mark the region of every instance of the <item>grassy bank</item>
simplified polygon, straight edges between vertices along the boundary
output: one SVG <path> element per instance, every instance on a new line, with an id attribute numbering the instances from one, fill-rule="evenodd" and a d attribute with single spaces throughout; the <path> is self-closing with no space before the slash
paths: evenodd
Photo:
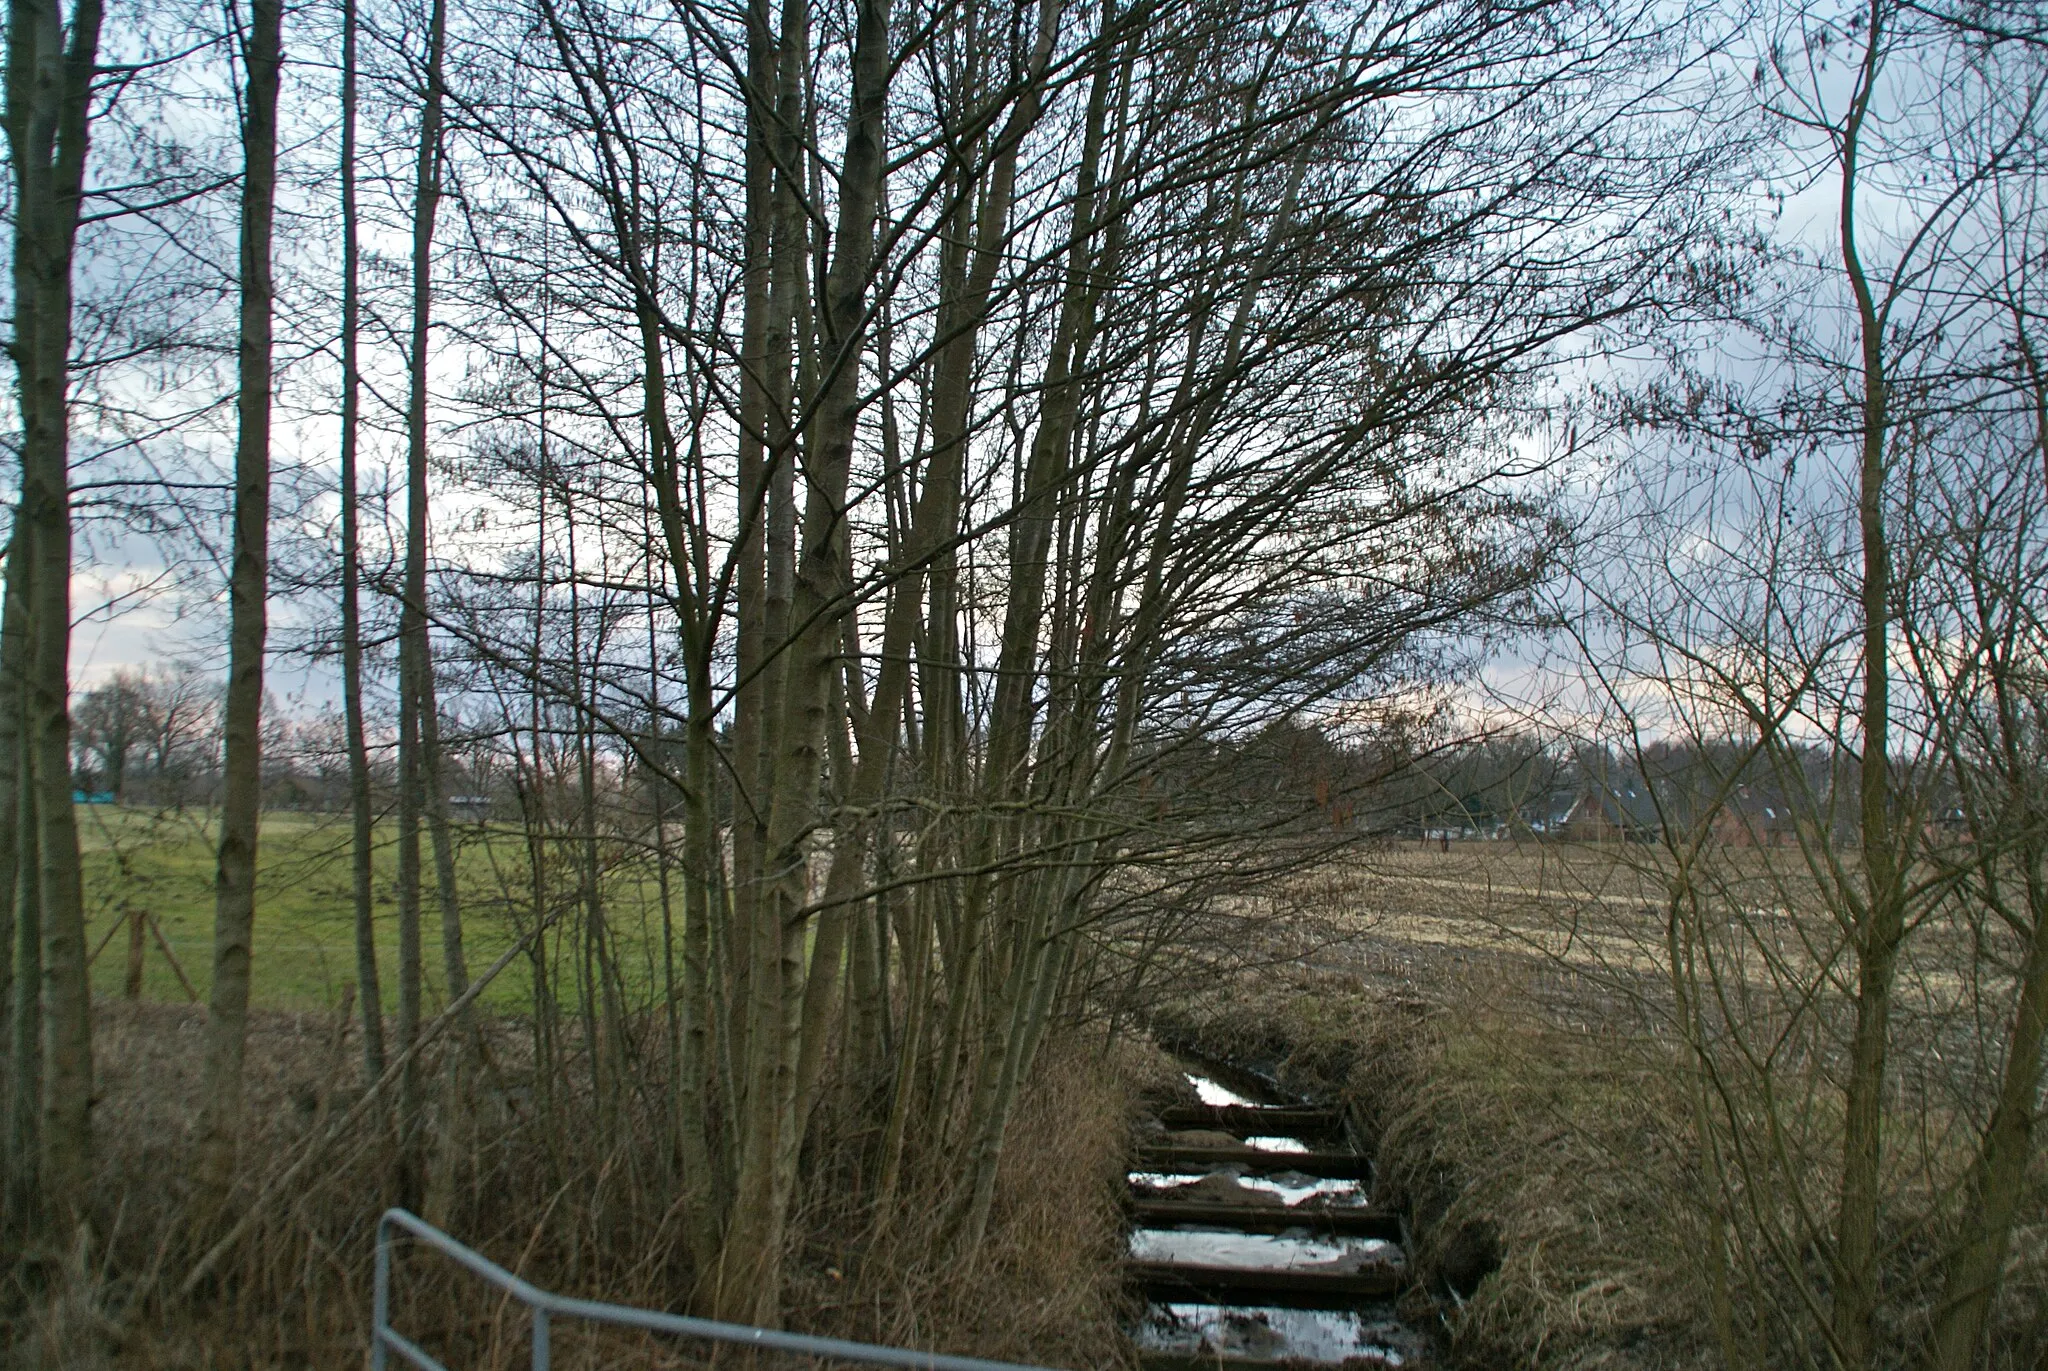
<path id="1" fill-rule="evenodd" d="M 387 1142 L 371 1128 L 350 1137 L 264 1218 L 193 1303 L 163 1297 L 191 1259 L 180 1235 L 203 1011 L 181 1005 L 99 1005 L 98 1193 L 109 1197 L 104 1225 L 87 1252 L 46 1253 L 36 1265 L 39 1298 L 14 1290 L 0 1304 L 0 1340 L 10 1368 L 204 1368 L 360 1368 L 367 1344 L 373 1219 L 389 1203 Z M 848 1170 L 859 1114 L 832 1114 L 816 1128 L 787 1258 L 786 1323 L 806 1331 L 1056 1366 L 1116 1368 L 1129 1358 L 1121 1333 L 1122 1160 L 1150 1060 L 1091 1041 L 1056 1041 L 1018 1103 L 988 1239 L 971 1260 L 954 1260 L 938 1237 L 946 1197 L 913 1191 L 889 1210 L 886 1231 Z M 461 1153 L 432 1208 L 451 1232 L 535 1283 L 568 1293 L 665 1309 L 681 1308 L 693 1280 L 679 1237 L 675 1179 L 654 1124 L 632 1116 L 599 1130 L 573 1099 L 546 1111 L 516 1101 L 509 1115 L 480 1106 L 464 1114 Z M 330 1013 L 262 1011 L 252 1016 L 249 1058 L 250 1123 L 236 1208 L 291 1159 L 359 1088 L 349 1028 Z M 452 1366 L 524 1366 L 526 1324 L 515 1308 L 442 1263 L 412 1259 L 396 1314 L 406 1331 Z M 703 1366 L 706 1349 L 563 1326 L 555 1345 L 557 1368 Z M 513 1022 L 488 1026 L 501 1069 L 517 1083 L 520 1033 Z M 152 1270 L 165 1277 L 153 1298 L 137 1297 Z"/>
<path id="2" fill-rule="evenodd" d="M 1676 1368 L 1716 1364 L 1692 1273 L 1676 1255 L 1697 1237 L 1673 1191 L 1683 1168 L 1666 1145 L 1682 1102 L 1642 1057 L 1518 1011 L 1527 1004 L 1506 976 L 1477 976 L 1469 966 L 1431 995 L 1337 971 L 1279 973 L 1171 1007 L 1154 1021 L 1162 1035 L 1206 1052 L 1264 1060 L 1290 1089 L 1351 1105 L 1370 1131 L 1379 1194 L 1411 1215 L 1420 1288 L 1408 1296 L 1411 1317 L 1442 1322 L 1456 1366 Z"/>

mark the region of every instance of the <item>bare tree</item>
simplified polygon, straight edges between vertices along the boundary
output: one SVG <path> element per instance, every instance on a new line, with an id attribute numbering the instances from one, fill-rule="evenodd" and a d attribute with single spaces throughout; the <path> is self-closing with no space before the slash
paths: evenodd
<path id="1" fill-rule="evenodd" d="M 102 789 L 121 797 L 132 756 L 139 750 L 149 730 L 149 703 L 146 680 L 137 674 L 124 671 L 84 695 L 74 711 L 75 746 L 79 757 L 78 770 L 89 778 L 91 788 Z"/>
<path id="2" fill-rule="evenodd" d="M 2042 989 L 2030 989 L 2036 924 L 2027 902 L 2035 766 L 2021 762 L 2032 700 L 2041 529 L 2034 489 L 2040 435 L 2007 294 L 2039 250 L 2038 223 L 2012 210 L 2041 177 L 2041 57 L 2016 44 L 1987 52 L 1940 15 L 1883 4 L 1786 13 L 1764 46 L 1765 99 L 1793 151 L 1826 176 L 1837 209 L 1826 254 L 1786 262 L 1793 307 L 1758 324 L 1768 364 L 1749 375 L 1695 371 L 1645 413 L 1701 444 L 1696 464 L 1661 446 L 1628 517 L 1643 517 L 1631 562 L 1587 572 L 1598 611 L 1580 639 L 1615 743 L 1650 777 L 1655 747 L 1681 746 L 1700 763 L 1690 781 L 1652 784 L 1659 847 L 1642 860 L 1667 902 L 1660 943 L 1638 950 L 1666 979 L 1652 988 L 1617 964 L 1616 979 L 1666 1020 L 1692 1065 L 1704 1275 L 1729 1364 L 1975 1365 L 2019 1317 L 2002 1298 L 2023 1142 L 2012 1103 L 2039 1085 Z M 1824 70 L 1846 52 L 1853 62 L 1846 84 Z"/>
<path id="3" fill-rule="evenodd" d="M 72 332 L 72 268 L 80 218 L 102 12 L 99 0 L 78 0 L 67 25 L 59 4 L 24 0 L 10 9 L 5 120 L 15 181 L 13 274 L 15 334 L 12 346 L 22 423 L 22 485 L 9 557 L 24 560 L 19 577 L 9 567 L 9 601 L 19 594 L 28 611 L 26 633 L 3 640 L 27 654 L 27 664 L 0 668 L 21 680 L 23 799 L 17 817 L 24 856 L 33 851 L 33 898 L 16 904 L 16 922 L 40 936 L 36 965 L 17 968 L 18 996 L 38 985 L 40 1052 L 34 1182 L 44 1216 L 61 1224 L 83 1213 L 91 1161 L 92 1058 L 78 846 L 70 793 L 69 645 L 71 556 L 68 387 Z M 24 1119 L 17 1118 L 12 1134 L 24 1144 L 13 1164 L 29 1166 Z M 26 1037 L 27 1015 L 16 1015 L 17 1043 Z M 17 1073 L 17 1100 L 24 1104 L 25 1073 Z"/>
<path id="4" fill-rule="evenodd" d="M 1522 591 L 1555 551 L 1557 528 L 1505 478 L 1504 443 L 1536 360 L 1624 317 L 1678 278 L 1718 149 L 1710 124 L 1615 175 L 1601 138 L 1636 125 L 1637 79 L 1669 37 L 1657 23 L 1559 7 L 1528 20 L 1432 11 L 1347 23 L 1298 6 L 1255 19 L 1224 7 L 881 12 L 546 4 L 536 32 L 496 24 L 465 41 L 475 72 L 451 98 L 455 125 L 505 178 L 465 181 L 471 291 L 447 293 L 501 369 L 474 397 L 495 431 L 465 464 L 470 490 L 527 535 L 498 570 L 448 566 L 438 621 L 476 668 L 523 700 L 522 803 L 547 816 L 558 739 L 574 752 L 575 922 L 562 925 L 579 980 L 583 1063 L 603 1118 L 629 1098 L 617 1075 L 639 1053 L 617 970 L 617 912 L 594 820 L 614 772 L 643 768 L 677 789 L 684 911 L 669 1102 L 702 1306 L 730 1317 L 771 1319 L 801 1151 L 833 1100 L 880 1097 L 882 1201 L 896 1205 L 910 1167 L 941 1177 L 948 1251 L 979 1244 L 1014 1103 L 1048 1034 L 1102 986 L 1145 974 L 1162 934 L 1347 838 L 1322 816 L 1250 861 L 1271 825 L 1168 779 L 1214 741 L 1327 708 L 1346 691 L 1395 690 L 1439 667 L 1438 632 Z M 1507 145 L 1545 169 L 1460 209 L 1456 187 Z M 556 904 L 546 841 L 531 829 L 530 920 Z M 1527 248 L 1536 223 L 1581 243 L 1570 268 Z M 539 499 L 491 501 L 509 468 L 538 479 Z M 506 633 L 506 581 L 531 586 L 531 617 Z M 1592 50 L 1607 64 L 1592 85 L 1565 54 Z M 619 627 L 652 602 L 645 634 Z"/>
<path id="5" fill-rule="evenodd" d="M 438 778 L 431 733 L 437 725 L 427 601 L 428 477 L 428 377 L 432 300 L 432 252 L 443 177 L 443 114 L 447 19 L 446 0 L 433 0 L 428 22 L 425 76 L 412 211 L 412 317 L 408 358 L 407 485 L 404 576 L 399 627 L 400 677 L 398 854 L 400 974 L 397 1032 L 401 1052 L 411 1048 L 418 1030 L 422 987 L 420 928 L 422 890 L 420 824 L 431 823 L 438 867 L 446 834 L 434 817 L 439 811 Z M 408 1149 L 417 1146 L 422 1104 L 417 1068 L 408 1066 L 400 1094 L 400 1127 Z M 444 907 L 444 920 L 453 920 L 454 910 Z M 450 945 L 459 954 L 459 935 Z"/>
<path id="6" fill-rule="evenodd" d="M 229 672 L 224 712 L 223 792 L 217 867 L 213 969 L 195 1170 L 202 1208 L 218 1205 L 232 1182 L 242 1126 L 243 1073 L 253 942 L 257 850 L 262 800 L 263 675 L 267 619 L 274 285 L 272 236 L 276 199 L 282 0 L 254 0 L 243 57 L 247 80 L 242 188 L 241 299 Z"/>
<path id="7" fill-rule="evenodd" d="M 380 1078 L 385 1065 L 383 1006 L 375 944 L 373 873 L 374 818 L 363 700 L 363 636 L 360 599 L 361 557 L 359 445 L 361 433 L 361 302 L 359 216 L 356 185 L 359 21 L 356 0 L 344 0 L 341 81 L 340 212 L 342 217 L 341 424 L 339 447 L 341 570 L 340 630 L 351 824 L 351 884 L 354 909 L 356 960 L 366 1077 Z"/>

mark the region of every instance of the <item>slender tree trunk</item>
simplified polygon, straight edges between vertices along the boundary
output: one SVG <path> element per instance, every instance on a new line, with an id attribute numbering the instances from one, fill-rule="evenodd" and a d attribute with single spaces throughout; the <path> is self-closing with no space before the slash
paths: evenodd
<path id="1" fill-rule="evenodd" d="M 2034 1154 L 2034 1131 L 2043 1076 L 2043 1039 L 2048 1036 L 2048 890 L 2040 886 L 2038 865 L 2028 872 L 2034 928 L 1992 1118 L 1982 1141 L 1963 1222 L 1961 1247 L 1950 1260 L 1941 1301 L 1937 1306 L 1927 1365 L 1935 1371 L 1969 1371 L 1982 1347 L 1991 1302 L 2005 1271 L 2014 1223 L 2025 1189 L 2026 1172 Z"/>
<path id="2" fill-rule="evenodd" d="M 775 156 L 770 147 L 781 60 L 766 0 L 749 0 L 747 7 L 748 70 L 746 83 L 745 222 L 736 477 L 737 484 L 735 690 L 730 754 L 726 766 L 732 797 L 732 877 L 729 906 L 719 910 L 722 945 L 728 950 L 751 946 L 758 828 L 757 784 L 762 732 L 762 692 L 758 679 L 763 662 L 768 439 L 771 409 L 782 402 L 787 382 L 774 383 L 770 374 L 770 316 L 773 303 L 773 224 L 777 211 Z M 746 1048 L 745 1024 L 734 1017 L 724 1050 L 743 1059 Z M 746 968 L 735 966 L 730 989 L 737 993 Z"/>
<path id="3" fill-rule="evenodd" d="M 2024 882 L 2031 934 L 1993 1113 L 1980 1144 L 1957 1249 L 1951 1257 L 1940 1302 L 1936 1306 L 1927 1364 L 1934 1371 L 1967 1371 L 1982 1348 L 1991 1304 L 2005 1271 L 2028 1169 L 2036 1150 L 2035 1132 L 2048 1040 L 2048 871 L 2048 856 L 2041 837 L 2048 820 L 2040 805 L 2038 738 L 2004 676 L 2013 669 L 2009 659 L 1994 670 L 2006 794 L 2020 798 L 2019 878 Z M 2048 477 L 2048 382 L 2023 327 L 2016 322 L 2016 344 L 2031 383 L 2036 450 Z"/>
<path id="4" fill-rule="evenodd" d="M 360 602 L 361 564 L 358 456 L 360 424 L 360 251 L 355 169 L 357 94 L 358 0 L 343 0 L 341 203 L 343 236 L 342 399 L 340 457 L 342 580 L 341 626 L 345 727 L 347 736 L 352 837 L 352 878 L 357 974 L 363 1023 L 365 1081 L 376 1081 L 385 1069 L 383 1010 L 374 929 L 373 812 L 370 770 L 363 709 L 362 638 Z"/>
<path id="5" fill-rule="evenodd" d="M 22 742 L 33 780 L 34 844 L 34 901 L 39 919 L 17 915 L 18 936 L 38 938 L 40 1082 L 38 1154 L 41 1217 L 61 1226 L 85 1213 L 91 1157 L 92 1058 L 78 843 L 71 797 L 69 691 L 71 537 L 68 475 L 68 371 L 73 307 L 72 273 L 102 15 L 101 0 L 77 0 L 67 38 L 57 0 L 10 0 L 5 121 L 15 180 L 13 286 L 22 476 L 15 537 L 28 536 L 31 637 Z M 26 977 L 17 977 L 17 1003 L 30 995 Z"/>
<path id="6" fill-rule="evenodd" d="M 742 395 L 743 419 L 749 402 L 758 407 L 760 444 L 741 443 L 738 493 L 743 534 L 739 553 L 737 664 L 731 773 L 734 795 L 732 1055 L 739 1064 L 753 1063 L 761 1024 L 781 1021 L 775 968 L 781 964 L 782 934 L 766 905 L 765 862 L 774 755 L 768 732 L 775 724 L 786 660 L 780 648 L 788 619 L 793 543 L 793 479 L 799 436 L 793 426 L 793 331 L 808 239 L 804 200 L 803 89 L 808 56 L 808 0 L 782 0 L 780 29 L 763 70 L 774 78 L 772 88 L 757 84 L 749 96 L 750 133 L 758 120 L 759 168 L 750 164 L 749 213 L 760 210 L 760 230 L 749 224 L 749 247 L 759 247 L 760 314 L 755 320 L 751 295 L 743 328 L 759 327 L 758 392 Z M 736 1120 L 757 1117 L 744 1097 L 757 1075 L 743 1064 L 733 1084 L 741 1094 L 729 1105 Z M 764 6 L 754 13 L 766 35 Z"/>
<path id="7" fill-rule="evenodd" d="M 1904 927 L 1904 890 L 1893 825 L 1889 743 L 1891 565 L 1886 520 L 1888 401 L 1882 316 L 1858 253 L 1856 231 L 1859 137 L 1876 84 L 1887 20 L 1887 0 L 1871 0 L 1864 58 L 1841 145 L 1840 249 L 1856 306 L 1861 349 L 1861 417 L 1858 510 L 1861 544 L 1862 696 L 1859 821 L 1864 883 L 1853 929 L 1858 981 L 1844 1105 L 1843 1172 L 1837 1219 L 1833 1328 L 1835 1356 L 1844 1371 L 1862 1371 L 1874 1353 L 1882 1147 L 1891 999 Z"/>
<path id="8" fill-rule="evenodd" d="M 42 1053 L 40 991 L 42 961 L 37 806 L 33 758 L 24 753 L 15 781 L 20 824 L 16 834 L 16 884 L 12 895 L 16 911 L 14 955 L 17 991 L 12 1008 L 12 1058 L 8 1102 L 6 1215 L 9 1229 L 17 1235 L 33 1231 L 39 1219 Z"/>
<path id="9" fill-rule="evenodd" d="M 417 156 L 412 229 L 412 311 L 409 364 L 406 555 L 399 630 L 400 700 L 398 855 L 400 983 L 397 1026 L 400 1052 L 411 1048 L 419 1028 L 422 991 L 421 927 L 422 881 L 421 825 L 430 804 L 428 768 L 424 754 L 425 709 L 431 697 L 431 658 L 426 606 L 426 568 L 428 527 L 427 434 L 432 251 L 440 191 L 447 0 L 433 0 L 428 38 L 427 77 Z M 418 1066 L 409 1063 L 401 1079 L 399 1107 L 405 1187 L 415 1187 L 423 1098 Z"/>
<path id="10" fill-rule="evenodd" d="M 879 798 L 891 764 L 908 678 L 909 647 L 918 622 L 924 566 L 956 533 L 964 471 L 973 363 L 1009 224 L 1019 146 L 1040 118 L 1044 78 L 1058 27 L 1059 0 L 1041 0 L 1034 46 L 1021 96 L 993 142 L 982 194 L 960 189 L 962 229 L 967 203 L 977 207 L 971 240 L 963 232 L 941 266 L 947 277 L 936 332 L 947 340 L 934 360 L 932 457 L 903 554 L 907 571 L 893 588 L 879 653 L 880 673 L 872 709 L 861 711 L 869 726 L 860 732 L 858 760 L 844 786 L 844 805 L 857 812 L 869 811 Z M 863 879 L 872 826 L 855 823 L 835 827 L 833 853 L 805 997 L 803 1039 L 799 1064 L 800 1126 L 807 1121 L 817 1097 L 840 978 L 829 974 L 844 954 L 847 931 L 861 912 L 856 896 Z"/>
<path id="11" fill-rule="evenodd" d="M 421 678 L 420 743 L 426 794 L 425 814 L 434 858 L 437 899 L 441 920 L 443 967 L 447 996 L 450 1003 L 460 998 L 469 983 L 464 946 L 453 838 L 448 812 L 444 760 L 438 712 L 438 696 L 429 657 Z M 464 1014 L 457 1044 L 474 1049 L 477 1044 L 474 1016 Z"/>
<path id="12" fill-rule="evenodd" d="M 687 721 L 684 740 L 684 917 L 681 981 L 676 984 L 669 966 L 674 1065 L 674 1112 L 687 1233 L 698 1271 L 710 1271 L 716 1262 L 725 1188 L 715 1165 L 706 1100 L 709 1016 L 709 946 L 718 849 L 711 798 L 717 703 L 711 680 L 712 634 L 702 587 L 709 581 L 702 530 L 688 525 L 682 489 L 682 465 L 668 407 L 666 359 L 655 301 L 644 291 L 638 301 L 646 419 L 657 508 L 676 591 L 687 676 Z M 665 951 L 669 948 L 666 775 L 656 781 L 655 822 L 664 915 Z M 658 753 L 667 767 L 669 754 L 661 742 L 658 707 L 654 712 Z M 651 672 L 650 702 L 658 701 L 658 672 Z M 650 612 L 650 666 L 656 661 L 653 620 Z"/>
<path id="13" fill-rule="evenodd" d="M 750 997 L 754 1004 L 747 1075 L 746 1121 L 736 1199 L 722 1250 L 720 1302 L 726 1313 L 773 1323 L 779 1311 L 781 1253 L 796 1154 L 797 1059 L 801 1037 L 803 934 L 801 912 L 809 902 L 804 838 L 817 814 L 826 711 L 840 647 L 846 529 L 844 509 L 860 401 L 859 364 L 882 166 L 883 112 L 890 74 L 887 0 L 863 0 L 858 9 L 852 66 L 852 87 L 833 263 L 824 286 L 821 318 L 829 360 L 807 449 L 802 551 L 793 578 L 789 642 L 778 645 L 785 660 L 769 806 L 763 899 Z"/>
<path id="14" fill-rule="evenodd" d="M 274 215 L 283 0 L 254 0 L 246 56 L 248 83 L 242 214 L 238 423 L 233 544 L 230 580 L 230 666 L 224 713 L 223 803 L 217 864 L 214 951 L 195 1173 L 203 1212 L 218 1204 L 232 1182 L 243 1113 L 243 1067 L 251 969 L 257 848 L 261 800 L 261 723 L 266 616 L 272 365 L 272 223 Z"/>
<path id="15" fill-rule="evenodd" d="M 17 909 L 21 835 L 33 809 L 24 812 L 22 718 L 29 640 L 26 596 L 27 540 L 25 535 L 9 539 L 4 557 L 5 579 L 0 601 L 0 1173 L 11 1177 L 20 1158 L 12 1140 L 13 1083 L 20 1066 L 16 1059 L 15 1009 L 17 988 L 15 947 L 18 916 L 33 927 L 39 921 L 36 909 Z M 0 1193 L 0 1232 L 9 1209 L 5 1195 Z M 23 981 L 27 999 L 33 1000 L 34 981 Z"/>
<path id="16" fill-rule="evenodd" d="M 0 776 L 9 823 L 0 832 L 8 878 L 0 893 L 7 911 L 7 939 L 0 943 L 0 958 L 11 968 L 11 993 L 7 1003 L 8 1052 L 4 1139 L 0 1139 L 6 1184 L 0 1199 L 1 1231 L 20 1237 L 33 1227 L 38 1190 L 41 1059 L 40 1024 L 41 936 L 34 773 L 24 720 L 32 652 L 29 530 L 22 526 L 18 511 L 16 530 L 7 548 L 4 608 L 0 608 L 0 734 L 12 755 Z"/>

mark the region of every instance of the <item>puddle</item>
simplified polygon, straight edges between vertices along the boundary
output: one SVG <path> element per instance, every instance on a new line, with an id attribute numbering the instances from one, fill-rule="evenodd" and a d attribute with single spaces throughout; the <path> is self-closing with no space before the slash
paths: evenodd
<path id="1" fill-rule="evenodd" d="M 1277 1195 L 1285 1205 L 1293 1205 L 1312 1198 L 1320 1203 L 1344 1206 L 1363 1206 L 1367 1201 L 1365 1182 L 1356 1179 L 1309 1177 L 1297 1172 L 1285 1172 L 1266 1176 L 1236 1175 L 1237 1186 Z M 1172 1191 L 1198 1185 L 1207 1177 L 1189 1174 L 1133 1171 L 1128 1174 L 1129 1183 L 1160 1192 L 1160 1198 L 1174 1199 Z M 1233 1169 L 1220 1169 L 1209 1174 L 1234 1174 Z"/>
<path id="2" fill-rule="evenodd" d="M 1242 1139 L 1248 1147 L 1269 1152 L 1296 1153 L 1307 1153 L 1313 1150 L 1307 1142 L 1299 1138 L 1282 1136 L 1258 1135 Z"/>
<path id="3" fill-rule="evenodd" d="M 1203 1104 L 1215 1106 L 1255 1106 L 1262 1103 L 1232 1091 L 1208 1078 L 1188 1072 L 1188 1077 Z"/>
<path id="4" fill-rule="evenodd" d="M 1135 1229 L 1130 1236 L 1129 1254 L 1137 1260 L 1184 1263 L 1208 1267 L 1336 1272 L 1356 1272 L 1371 1267 L 1402 1264 L 1403 1255 L 1398 1244 L 1370 1237 L 1315 1237 L 1305 1230 L 1278 1234 L 1250 1234 L 1233 1229 Z"/>
<path id="5" fill-rule="evenodd" d="M 1173 1303 L 1151 1305 L 1134 1338 L 1143 1351 L 1189 1356 L 1227 1357 L 1276 1362 L 1289 1359 L 1398 1367 L 1415 1363 L 1420 1341 L 1385 1310 L 1313 1310 Z"/>

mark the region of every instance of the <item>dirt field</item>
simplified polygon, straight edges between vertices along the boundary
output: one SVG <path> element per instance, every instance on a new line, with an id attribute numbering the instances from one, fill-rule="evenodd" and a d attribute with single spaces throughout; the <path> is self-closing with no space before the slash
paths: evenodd
<path id="1" fill-rule="evenodd" d="M 1778 1262 L 1771 1251 L 1814 1251 L 1799 1214 L 1818 1215 L 1823 1243 L 1840 1149 L 1839 1075 L 1855 980 L 1842 926 L 1797 849 L 1706 852 L 1678 944 L 1692 980 L 1671 977 L 1671 874 L 1658 847 L 1455 842 L 1391 844 L 1320 871 L 1293 892 L 1331 931 L 1309 955 L 1170 1007 L 1159 1022 L 1218 1054 L 1252 1050 L 1305 1093 L 1354 1101 L 1376 1129 L 1379 1172 L 1414 1217 L 1424 1289 L 1452 1334 L 1457 1366 L 1683 1368 L 1723 1365 L 1706 1257 L 1717 1224 L 1738 1245 L 1729 1315 L 1753 1365 L 1810 1365 L 1784 1333 L 1827 1304 L 1824 1272 Z M 1909 938 L 1893 1008 L 1885 1186 L 1887 1366 L 1910 1364 L 1925 1327 L 1955 1196 L 1969 1169 L 2012 988 L 1997 929 L 1958 902 L 1933 907 Z M 2033 1367 L 2048 1345 L 2048 1168 L 2037 1159 L 1986 1366 Z M 1755 1142 L 1764 1110 L 1776 1122 L 1770 1149 L 1725 1182 L 1711 1180 L 1706 1159 Z M 1475 1251 L 1489 1274 L 1452 1297 L 1453 1273 L 1472 1271 Z M 1702 1050 L 1713 1060 L 1714 1091 L 1702 1094 Z M 1677 1013 L 1681 983 L 1693 997 L 1689 1014 Z"/>

